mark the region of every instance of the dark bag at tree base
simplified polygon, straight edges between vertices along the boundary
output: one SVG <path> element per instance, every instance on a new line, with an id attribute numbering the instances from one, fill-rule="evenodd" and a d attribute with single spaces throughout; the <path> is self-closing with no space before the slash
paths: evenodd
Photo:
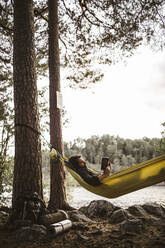
<path id="1" fill-rule="evenodd" d="M 64 232 L 68 230 L 72 227 L 72 223 L 71 221 L 67 219 L 68 220 L 64 220 L 60 222 L 53 224 L 51 224 L 49 228 L 51 233 L 55 235 L 59 235 L 57 234 Z"/>
<path id="2" fill-rule="evenodd" d="M 10 217 L 11 221 L 14 220 L 26 221 L 27 220 L 31 222 L 31 224 L 37 224 L 40 217 L 41 216 L 47 213 L 46 206 L 44 202 L 35 191 L 32 195 L 27 195 L 18 197 L 17 202 L 17 211 L 13 210 L 13 211 Z"/>
<path id="3" fill-rule="evenodd" d="M 34 193 L 33 193 L 31 197 L 29 197 L 25 202 L 24 200 L 24 205 L 25 213 L 23 213 L 23 217 L 24 219 L 28 219 L 32 221 L 32 223 L 38 223 L 39 217 L 45 213 L 46 207 L 45 203 L 43 201 L 38 195 L 36 192 Z"/>

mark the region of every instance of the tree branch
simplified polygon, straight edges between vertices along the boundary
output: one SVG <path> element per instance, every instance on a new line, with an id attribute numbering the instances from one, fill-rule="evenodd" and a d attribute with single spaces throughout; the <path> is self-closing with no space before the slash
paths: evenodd
<path id="1" fill-rule="evenodd" d="M 7 59 L 3 58 L 0 54 L 0 61 L 1 61 L 6 64 L 7 64 L 11 62 L 11 59 Z"/>
<path id="2" fill-rule="evenodd" d="M 47 22 L 48 22 L 48 18 L 47 18 L 42 14 L 45 14 L 48 10 L 48 8 L 40 9 L 39 11 L 36 7 L 34 10 L 34 13 L 36 17 L 39 16 L 40 17 Z"/>

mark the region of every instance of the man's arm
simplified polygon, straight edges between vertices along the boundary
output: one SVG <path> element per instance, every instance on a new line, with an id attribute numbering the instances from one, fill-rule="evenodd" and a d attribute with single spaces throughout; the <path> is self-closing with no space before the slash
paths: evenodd
<path id="1" fill-rule="evenodd" d="M 111 169 L 111 163 L 110 166 L 107 166 L 104 172 L 102 172 L 104 173 L 98 176 L 98 177 L 100 181 L 109 176 Z"/>

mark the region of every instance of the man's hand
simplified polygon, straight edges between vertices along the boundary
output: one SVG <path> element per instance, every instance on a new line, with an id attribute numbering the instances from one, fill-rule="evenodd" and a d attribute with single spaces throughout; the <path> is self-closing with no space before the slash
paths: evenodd
<path id="1" fill-rule="evenodd" d="M 110 165 L 108 166 L 107 166 L 104 172 L 104 175 L 109 176 L 111 169 L 111 165 Z"/>
<path id="2" fill-rule="evenodd" d="M 99 175 L 98 177 L 100 181 L 109 176 L 112 166 L 110 162 L 109 164 L 104 171 L 103 174 Z"/>

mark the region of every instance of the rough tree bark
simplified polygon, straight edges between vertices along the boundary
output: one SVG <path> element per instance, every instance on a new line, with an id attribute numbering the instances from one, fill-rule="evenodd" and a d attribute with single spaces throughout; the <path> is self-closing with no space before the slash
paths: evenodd
<path id="1" fill-rule="evenodd" d="M 33 11 L 33 0 L 24 1 L 20 0 L 16 0 L 14 3 L 14 37 L 13 66 L 14 88 L 15 121 L 15 161 L 14 172 L 13 195 L 13 208 L 17 208 L 17 198 L 20 197 L 37 192 L 41 198 L 43 197 L 42 182 L 41 159 L 41 145 L 39 133 L 39 119 L 37 97 L 37 82 L 35 66 L 34 40 Z"/>
<path id="2" fill-rule="evenodd" d="M 61 119 L 61 109 L 57 107 L 57 92 L 61 92 L 60 79 L 60 65 L 59 44 L 59 40 L 58 17 L 58 0 L 48 0 L 49 20 L 49 65 L 50 97 L 50 142 L 53 147 L 62 154 L 63 154 L 62 128 Z M 51 161 L 51 170 L 50 175 L 51 179 L 50 188 L 50 194 L 49 209 L 53 210 L 60 209 L 64 209 L 68 207 L 66 199 L 66 195 L 64 182 L 65 178 L 65 173 L 63 165 L 59 162 Z"/>

